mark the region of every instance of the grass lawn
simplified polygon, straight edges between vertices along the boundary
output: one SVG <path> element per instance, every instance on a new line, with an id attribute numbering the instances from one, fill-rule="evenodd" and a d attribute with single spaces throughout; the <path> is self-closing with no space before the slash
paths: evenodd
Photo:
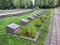
<path id="1" fill-rule="evenodd" d="M 35 10 L 34 12 L 27 14 L 20 16 L 14 16 L 6 18 L 0 19 L 0 35 L 5 32 L 5 29 L 6 25 L 13 23 L 20 24 L 20 20 L 23 18 L 28 18 L 28 16 L 31 16 L 35 14 L 40 12 L 40 10 Z M 2 30 L 2 31 L 1 32 L 1 30 Z"/>
<path id="2" fill-rule="evenodd" d="M 42 10 L 35 10 L 34 12 L 20 16 L 14 16 L 6 18 L 0 19 L 0 45 L 44 45 L 44 43 L 46 36 L 48 32 L 48 28 L 51 16 L 50 15 L 52 14 L 52 10 L 51 9 L 49 15 L 48 13 L 49 17 L 48 15 L 49 19 L 48 18 L 46 22 L 45 20 L 45 24 L 43 28 L 44 29 L 39 30 L 41 29 L 37 29 L 38 32 L 40 32 L 40 35 L 36 43 L 23 39 L 19 38 L 18 37 L 13 35 L 14 36 L 10 35 L 6 35 L 4 34 L 6 31 L 5 27 L 6 29 L 6 25 L 13 23 L 20 24 L 20 19 L 24 18 L 28 18 L 28 16 L 32 16 L 32 15 L 40 12 Z M 47 10 L 44 14 L 43 12 L 43 15 L 47 15 L 46 12 L 47 14 Z M 49 11 L 49 10 L 48 9 L 48 11 Z M 47 22 L 48 22 L 48 23 L 47 24 Z"/>

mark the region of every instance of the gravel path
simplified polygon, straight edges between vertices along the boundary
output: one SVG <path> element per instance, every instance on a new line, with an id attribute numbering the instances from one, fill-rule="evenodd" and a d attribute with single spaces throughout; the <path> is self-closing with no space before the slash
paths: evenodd
<path id="1" fill-rule="evenodd" d="M 45 45 L 60 45 L 60 13 L 58 9 L 54 9 L 54 14 L 52 18 L 52 22 L 51 25 L 49 29 L 49 33 L 47 39 L 45 43 Z"/>

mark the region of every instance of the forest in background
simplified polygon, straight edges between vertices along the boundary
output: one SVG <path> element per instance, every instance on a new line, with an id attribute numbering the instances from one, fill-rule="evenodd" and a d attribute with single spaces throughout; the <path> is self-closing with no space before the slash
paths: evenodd
<path id="1" fill-rule="evenodd" d="M 35 0 L 34 6 L 33 3 L 31 0 L 0 0 L 0 9 L 4 9 L 9 8 L 9 9 L 16 8 L 33 8 L 37 6 L 40 8 L 53 8 L 59 6 L 60 6 L 60 2 L 59 4 L 60 0 Z"/>

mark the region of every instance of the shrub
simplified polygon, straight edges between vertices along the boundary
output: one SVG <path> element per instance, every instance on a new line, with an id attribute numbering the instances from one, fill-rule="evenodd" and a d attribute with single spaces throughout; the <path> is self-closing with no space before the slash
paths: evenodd
<path id="1" fill-rule="evenodd" d="M 45 15 L 41 15 L 43 16 L 40 16 L 41 21 L 44 23 L 46 20 L 47 19 L 49 18 Z"/>
<path id="2" fill-rule="evenodd" d="M 29 0 L 13 0 L 14 7 L 16 7 L 25 8 L 30 7 L 31 1 Z"/>
<path id="3" fill-rule="evenodd" d="M 17 34 L 21 36 L 25 36 L 29 37 L 34 38 L 36 34 L 36 27 L 34 27 L 33 23 L 29 23 L 28 25 L 24 26 L 22 26 L 21 31 L 18 31 Z"/>
<path id="4" fill-rule="evenodd" d="M 33 23 L 35 23 L 33 24 L 37 27 L 41 27 L 42 26 L 42 22 L 41 22 L 40 18 L 36 18 Z"/>
<path id="5" fill-rule="evenodd" d="M 26 36 L 27 30 L 26 26 L 24 26 L 20 28 L 22 29 L 18 31 L 17 30 L 17 35 L 24 36 Z"/>
<path id="6" fill-rule="evenodd" d="M 27 27 L 29 28 L 27 28 L 28 32 L 28 36 L 33 38 L 34 37 L 35 37 L 37 31 L 36 30 L 36 26 L 35 28 L 33 23 L 30 23 L 30 25 L 29 23 Z"/>
<path id="7" fill-rule="evenodd" d="M 50 19 L 52 12 L 51 10 L 46 10 L 43 15 L 40 16 L 40 18 L 43 23 L 48 20 L 50 20 Z"/>

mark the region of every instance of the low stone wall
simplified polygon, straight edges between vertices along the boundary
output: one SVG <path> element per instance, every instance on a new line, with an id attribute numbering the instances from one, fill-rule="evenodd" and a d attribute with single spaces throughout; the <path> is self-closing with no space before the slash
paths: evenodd
<path id="1" fill-rule="evenodd" d="M 15 16 L 20 16 L 24 14 L 30 13 L 34 11 L 34 9 L 31 10 L 23 12 L 16 12 L 12 13 L 0 14 L 0 18 L 8 17 Z"/>

